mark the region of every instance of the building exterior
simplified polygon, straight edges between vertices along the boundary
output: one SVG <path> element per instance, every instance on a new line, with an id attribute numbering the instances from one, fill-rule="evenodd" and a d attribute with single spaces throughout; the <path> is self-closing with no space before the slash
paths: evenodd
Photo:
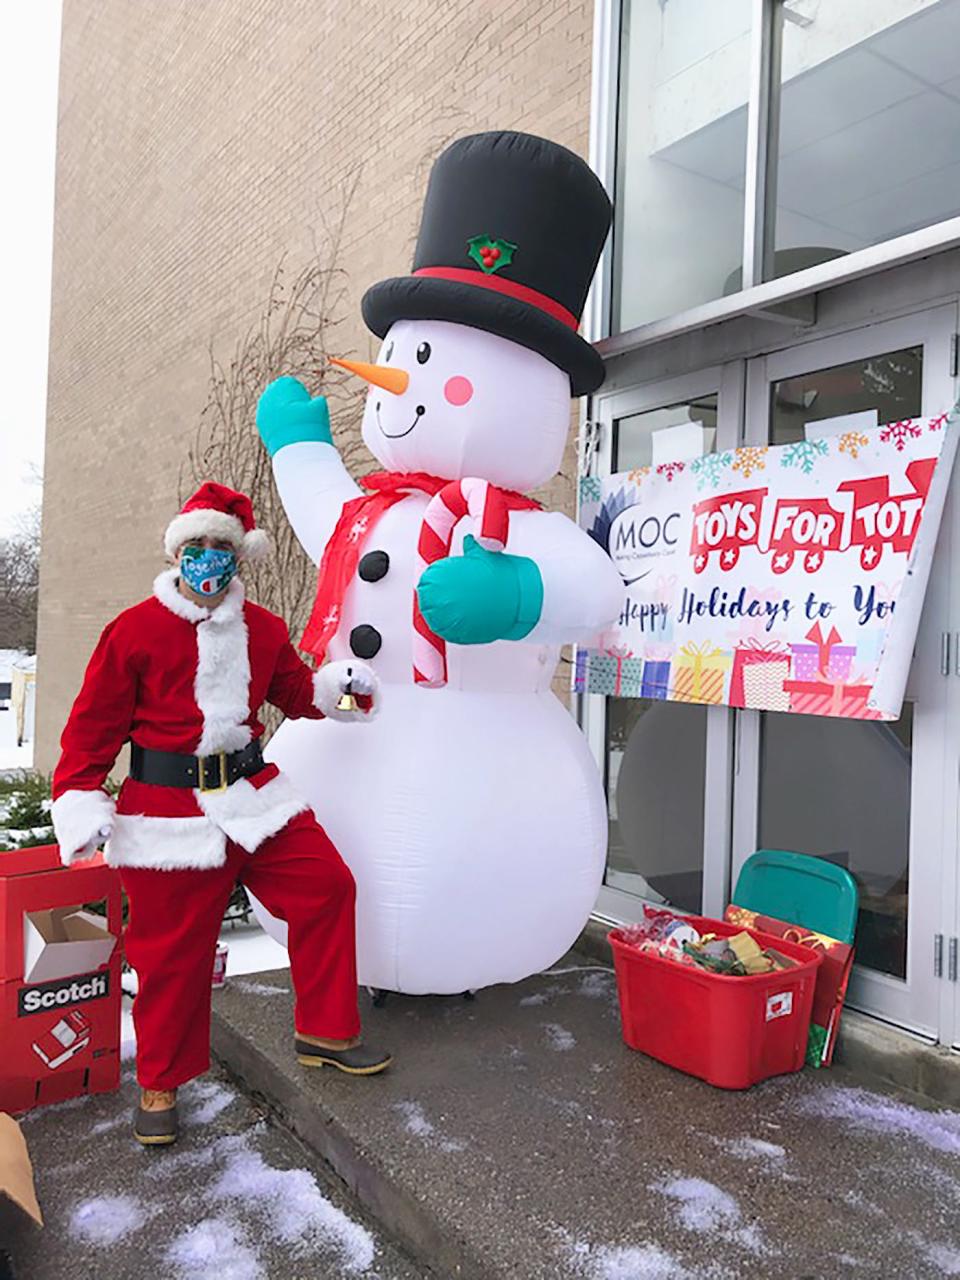
<path id="1" fill-rule="evenodd" d="M 789 442 L 812 420 L 873 412 L 878 423 L 942 410 L 956 400 L 960 289 L 960 0 L 606 0 L 430 5 L 362 5 L 352 29 L 328 6 L 294 2 L 137 5 L 111 0 L 92 12 L 69 0 L 65 7 L 46 504 L 41 589 L 39 758 L 50 764 L 57 732 L 99 625 L 149 583 L 179 464 L 205 396 L 206 344 L 254 317 L 279 253 L 307 254 L 313 233 L 341 207 L 344 184 L 357 183 L 342 242 L 349 347 L 367 353 L 357 302 L 366 285 L 407 261 L 428 163 L 447 138 L 481 127 L 517 127 L 548 135 L 587 154 L 616 200 L 615 224 L 587 320 L 609 367 L 606 385 L 581 411 L 598 443 L 580 462 L 602 474 L 646 463 L 654 430 L 693 420 L 715 429 L 718 448 Z M 854 1005 L 931 1040 L 960 1046 L 958 815 L 960 811 L 960 538 L 955 479 L 943 523 L 902 716 L 894 726 L 622 699 L 582 698 L 582 722 L 607 781 L 612 844 L 597 913 L 611 920 L 634 918 L 647 898 L 720 914 L 744 859 L 759 846 L 794 849 L 842 862 L 859 880 L 862 902 Z M 572 484 L 549 496 L 570 503 Z"/>
<path id="2" fill-rule="evenodd" d="M 362 324 L 358 302 L 370 283 L 409 269 L 429 164 L 453 136 L 501 126 L 543 133 L 586 155 L 588 142 L 592 13 L 588 0 L 536 0 L 476 5 L 463 0 L 394 4 L 365 0 L 349 11 L 329 0 L 105 0 L 97 5 L 65 0 L 63 18 L 38 681 L 38 768 L 51 769 L 64 719 L 101 626 L 120 609 L 146 595 L 162 563 L 162 533 L 177 500 L 179 474 L 208 397 L 209 347 L 228 363 L 236 344 L 260 319 L 280 259 L 290 279 L 316 256 L 340 271 L 331 294 L 337 354 L 373 358 L 378 345 Z M 545 496 L 573 504 L 572 473 Z"/>

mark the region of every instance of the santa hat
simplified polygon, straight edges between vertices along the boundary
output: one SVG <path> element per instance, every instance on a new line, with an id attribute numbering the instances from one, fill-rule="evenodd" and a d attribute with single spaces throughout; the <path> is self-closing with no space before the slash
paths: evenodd
<path id="1" fill-rule="evenodd" d="M 270 538 L 263 530 L 256 528 L 251 500 L 245 495 L 220 484 L 207 481 L 184 504 L 180 512 L 167 527 L 164 538 L 165 552 L 173 559 L 183 544 L 192 539 L 207 537 L 229 541 L 246 560 L 254 561 L 263 558 L 270 549 Z"/>

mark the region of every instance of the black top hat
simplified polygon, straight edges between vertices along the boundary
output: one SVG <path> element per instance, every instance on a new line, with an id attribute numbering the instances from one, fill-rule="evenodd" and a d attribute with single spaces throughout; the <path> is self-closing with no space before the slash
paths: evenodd
<path id="1" fill-rule="evenodd" d="M 600 356 L 577 332 L 588 290 L 611 223 L 611 204 L 601 183 L 585 162 L 566 148 L 541 138 L 514 132 L 490 132 L 458 139 L 439 156 L 431 171 L 411 276 L 386 280 L 372 286 L 361 300 L 365 323 L 380 338 L 399 319 L 447 320 L 486 330 L 535 350 L 568 373 L 574 396 L 593 391 L 603 382 L 604 370 Z"/>

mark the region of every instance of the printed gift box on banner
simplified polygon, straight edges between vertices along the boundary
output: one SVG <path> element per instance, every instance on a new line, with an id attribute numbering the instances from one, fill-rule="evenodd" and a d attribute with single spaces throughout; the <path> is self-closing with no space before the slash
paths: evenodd
<path id="1" fill-rule="evenodd" d="M 640 697 L 656 700 L 668 700 L 670 688 L 671 650 L 668 646 L 654 646 L 646 650 L 643 668 Z"/>
<path id="2" fill-rule="evenodd" d="M 857 652 L 856 646 L 840 644 L 841 637 L 835 628 L 831 628 L 825 639 L 818 622 L 806 635 L 807 644 L 794 643 L 790 646 L 794 656 L 794 678 L 799 681 L 814 681 L 821 677 L 832 683 L 847 681 Z"/>
<path id="3" fill-rule="evenodd" d="M 716 648 L 709 641 L 698 645 L 690 641 L 679 650 L 673 664 L 673 676 L 672 699 L 676 701 L 717 704 L 723 701 L 725 675 L 732 665 L 732 656 Z"/>
<path id="4" fill-rule="evenodd" d="M 121 897 L 118 874 L 99 858 L 67 868 L 61 866 L 58 847 L 52 845 L 0 854 L 0 1033 L 5 1051 L 0 1066 L 0 1111 L 17 1112 L 88 1093 L 111 1091 L 119 1086 Z M 85 907 L 105 901 L 106 919 Z"/>
<path id="5" fill-rule="evenodd" d="M 788 648 L 778 641 L 763 642 L 752 637 L 742 642 L 734 651 L 729 701 L 729 706 L 760 710 L 790 711 L 790 698 L 783 685 L 790 675 L 791 658 Z"/>
<path id="6" fill-rule="evenodd" d="M 590 653 L 587 660 L 587 688 L 588 692 L 612 696 L 635 697 L 640 696 L 643 661 L 626 648 L 615 648 L 598 653 Z"/>
<path id="7" fill-rule="evenodd" d="M 790 698 L 790 711 L 797 714 L 876 720 L 883 719 L 881 712 L 867 708 L 867 701 L 872 691 L 872 685 L 858 681 L 848 684 L 838 681 L 832 683 L 825 681 L 802 681 L 790 680 L 784 684 Z"/>
<path id="8" fill-rule="evenodd" d="M 725 920 L 740 927 L 753 928 L 818 951 L 822 958 L 817 974 L 807 1052 L 807 1064 L 814 1067 L 827 1066 L 832 1061 L 839 1028 L 841 1014 L 854 960 L 854 947 L 830 937 L 774 918 L 767 917 L 731 904 L 725 912 Z"/>

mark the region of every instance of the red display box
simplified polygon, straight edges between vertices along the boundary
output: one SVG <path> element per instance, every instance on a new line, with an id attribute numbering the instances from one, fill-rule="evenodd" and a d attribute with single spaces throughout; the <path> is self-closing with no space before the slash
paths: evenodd
<path id="1" fill-rule="evenodd" d="M 717 974 L 640 950 L 624 941 L 622 929 L 610 932 L 621 1011 L 623 1037 L 628 1046 L 714 1086 L 732 1090 L 742 1090 L 770 1077 L 799 1071 L 804 1065 L 816 979 L 821 956 L 807 948 L 757 931 L 706 918 L 680 917 L 699 931 L 725 938 L 746 931 L 764 948 L 772 948 L 798 962 L 795 967 L 772 973 L 737 977 Z"/>
<path id="2" fill-rule="evenodd" d="M 0 854 L 0 1031 L 4 1048 L 0 1069 L 0 1111 L 14 1113 L 88 1093 L 107 1092 L 118 1088 L 120 1067 L 121 937 L 122 900 L 118 874 L 99 857 L 67 868 L 61 866 L 58 847 L 53 845 Z M 106 902 L 106 919 L 84 911 L 84 904 Z"/>

